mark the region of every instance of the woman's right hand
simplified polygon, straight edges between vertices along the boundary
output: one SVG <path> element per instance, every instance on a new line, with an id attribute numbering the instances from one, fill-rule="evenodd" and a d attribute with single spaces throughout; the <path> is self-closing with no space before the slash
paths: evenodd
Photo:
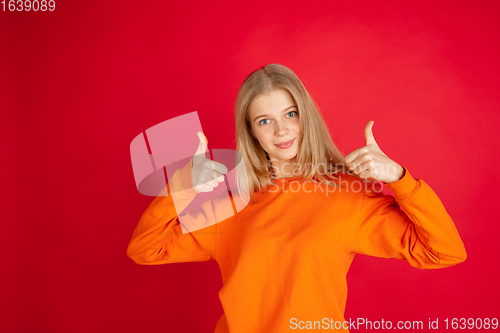
<path id="1" fill-rule="evenodd" d="M 224 181 L 224 176 L 228 171 L 227 167 L 220 163 L 204 158 L 208 142 L 208 140 L 202 132 L 196 132 L 200 140 L 198 148 L 195 155 L 192 159 L 192 183 L 195 190 L 199 192 L 211 192 L 219 183 Z"/>

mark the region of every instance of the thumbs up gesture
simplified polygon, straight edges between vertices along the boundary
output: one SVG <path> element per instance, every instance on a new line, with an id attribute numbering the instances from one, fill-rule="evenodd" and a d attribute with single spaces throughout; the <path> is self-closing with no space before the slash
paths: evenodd
<path id="1" fill-rule="evenodd" d="M 195 190 L 199 192 L 211 192 L 219 183 L 224 181 L 224 176 L 228 171 L 227 167 L 223 164 L 204 158 L 208 143 L 208 140 L 202 132 L 196 132 L 200 140 L 198 148 L 195 155 L 192 160 L 192 170 L 191 174 L 192 178 L 192 183 Z"/>
<path id="2" fill-rule="evenodd" d="M 369 121 L 364 128 L 364 133 L 366 141 L 366 146 L 357 149 L 346 156 L 345 160 L 348 164 L 350 170 L 363 179 L 370 177 L 378 181 L 382 181 L 385 183 L 390 183 L 395 182 L 402 178 L 404 174 L 404 169 L 397 163 L 392 160 L 386 155 L 382 151 L 375 140 L 372 130 L 374 121 Z"/>

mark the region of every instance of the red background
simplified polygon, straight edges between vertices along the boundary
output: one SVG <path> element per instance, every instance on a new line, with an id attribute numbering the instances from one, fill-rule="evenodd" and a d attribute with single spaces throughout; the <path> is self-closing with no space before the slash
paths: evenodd
<path id="1" fill-rule="evenodd" d="M 499 1 L 330 1 L 211 3 L 204 1 L 56 1 L 55 12 L 0 12 L 0 134 L 2 142 L 2 167 L 0 298 L 0 331 L 5 332 L 212 332 L 223 311 L 218 296 L 222 281 L 216 261 L 150 266 L 139 266 L 126 256 L 126 248 L 136 224 L 152 198 L 140 195 L 136 189 L 130 161 L 130 142 L 136 135 L 155 124 L 197 110 L 209 142 L 209 148 L 235 148 L 233 107 L 238 87 L 250 72 L 272 61 L 294 69 L 320 107 L 334 139 L 344 155 L 364 145 L 363 125 L 374 119 L 373 133 L 383 152 L 433 187 L 455 222 L 469 254 L 465 263 L 441 270 L 417 270 L 404 261 L 357 256 L 349 273 L 346 318 L 377 320 L 423 320 L 459 317 L 480 318 L 499 316 L 498 221 L 499 151 L 498 140 L 499 116 Z"/>

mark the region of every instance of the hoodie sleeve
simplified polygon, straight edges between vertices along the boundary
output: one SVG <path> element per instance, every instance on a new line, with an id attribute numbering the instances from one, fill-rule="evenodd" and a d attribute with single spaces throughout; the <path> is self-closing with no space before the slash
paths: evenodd
<path id="1" fill-rule="evenodd" d="M 170 181 L 170 196 L 157 196 L 148 207 L 142 215 L 137 226 L 134 231 L 127 249 L 127 254 L 135 263 L 145 265 L 154 265 L 171 263 L 215 260 L 215 232 L 199 231 L 184 233 L 179 222 L 177 210 L 181 213 L 199 192 L 192 187 L 191 172 L 192 158 L 187 165 L 175 172 Z M 204 220 L 198 223 L 206 223 L 207 218 L 206 211 L 201 210 L 193 219 Z M 211 210 L 210 205 L 204 205 L 206 209 Z"/>
<path id="2" fill-rule="evenodd" d="M 398 181 L 385 184 L 396 196 L 386 195 L 381 192 L 371 191 L 365 191 L 362 198 L 361 209 L 352 245 L 352 252 L 378 257 L 404 259 L 408 261 L 411 266 L 423 269 L 433 269 L 451 266 L 465 261 L 467 255 L 463 243 L 453 222 L 440 200 L 430 186 L 422 180 L 413 178 L 405 167 L 403 177 Z"/>

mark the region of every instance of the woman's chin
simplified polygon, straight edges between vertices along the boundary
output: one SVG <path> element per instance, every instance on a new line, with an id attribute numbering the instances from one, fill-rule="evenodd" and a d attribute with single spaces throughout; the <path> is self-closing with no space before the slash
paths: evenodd
<path id="1" fill-rule="evenodd" d="M 273 157 L 271 157 L 271 160 L 277 160 L 283 162 L 295 162 L 297 154 L 298 153 L 290 153 L 286 154 L 278 154 Z"/>

